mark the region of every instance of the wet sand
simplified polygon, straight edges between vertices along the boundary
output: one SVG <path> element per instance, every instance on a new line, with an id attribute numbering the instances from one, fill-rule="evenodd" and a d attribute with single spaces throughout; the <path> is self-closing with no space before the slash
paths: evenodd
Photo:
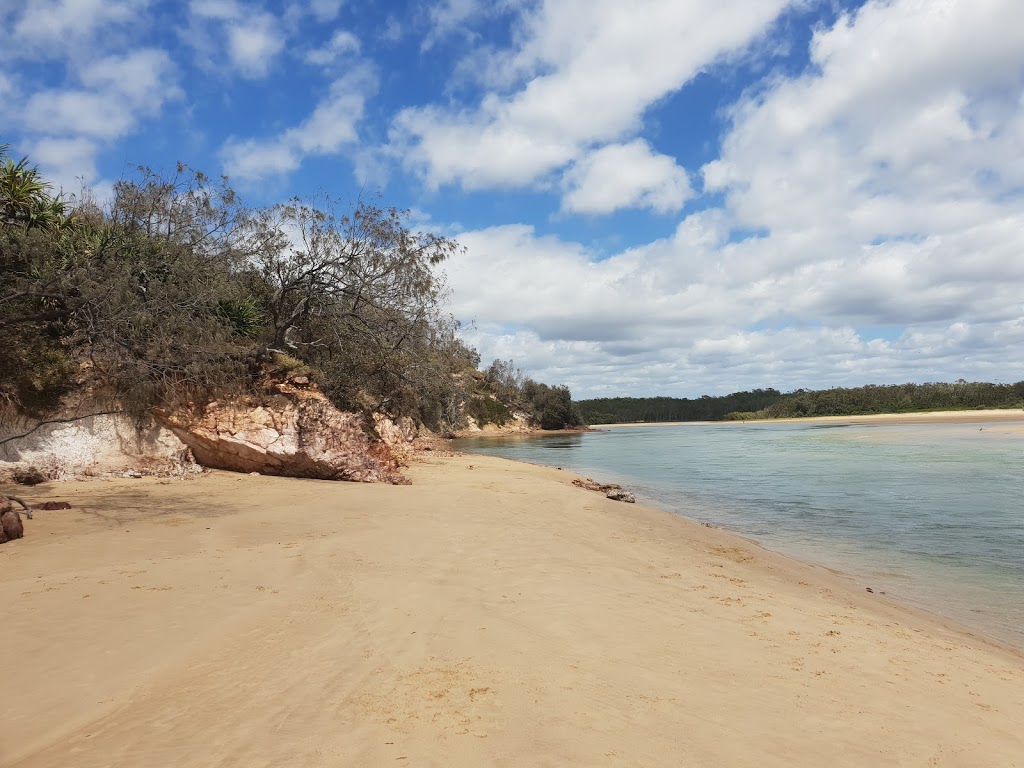
<path id="1" fill-rule="evenodd" d="M 38 486 L 22 495 L 71 501 L 73 510 L 42 512 L 26 523 L 27 538 L 0 547 L 5 599 L 0 639 L 6 661 L 0 692 L 0 765 L 13 766 L 662 766 L 1010 766 L 1024 757 L 1024 655 L 869 594 L 842 576 L 774 554 L 733 535 L 654 509 L 622 504 L 571 486 L 571 473 L 479 456 L 434 459 L 411 468 L 412 487 L 375 486 L 210 473 L 193 480 L 111 480 Z"/>

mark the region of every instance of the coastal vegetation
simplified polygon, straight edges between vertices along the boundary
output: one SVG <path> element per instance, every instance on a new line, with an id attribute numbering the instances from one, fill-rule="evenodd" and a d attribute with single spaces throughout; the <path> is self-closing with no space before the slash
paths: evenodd
<path id="1" fill-rule="evenodd" d="M 467 408 L 498 422 L 506 411 L 522 410 L 545 430 L 579 423 L 567 387 L 551 387 L 520 377 L 511 388 L 478 371 L 479 354 L 459 338 L 459 322 L 445 311 L 446 285 L 438 266 L 462 250 L 454 239 L 411 229 L 407 213 L 365 196 L 348 205 L 325 195 L 258 209 L 246 206 L 224 178 L 214 179 L 183 164 L 167 175 L 142 167 L 114 184 L 110 199 L 101 204 L 87 192 L 73 202 L 56 193 L 27 158 L 16 162 L 0 145 L 0 332 L 4 339 L 4 364 L 0 366 L 0 423 L 42 421 L 68 408 L 70 403 L 141 416 L 156 408 L 174 408 L 232 394 L 258 394 L 269 370 L 301 371 L 341 409 L 408 417 L 444 434 L 466 425 Z M 479 407 L 483 393 L 497 400 L 498 405 Z"/>
<path id="2" fill-rule="evenodd" d="M 545 430 L 581 427 L 586 423 L 582 414 L 572 399 L 570 391 L 566 386 L 552 386 L 534 381 L 515 366 L 513 361 L 496 359 L 487 369 L 477 376 L 472 397 L 469 401 L 468 412 L 480 427 L 492 423 L 500 427 L 513 419 L 515 412 L 525 414 L 530 421 Z"/>
<path id="3" fill-rule="evenodd" d="M 1011 384 L 960 381 L 950 383 L 877 385 L 819 390 L 798 390 L 786 393 L 773 389 L 760 389 L 721 396 L 704 396 L 695 399 L 663 397 L 645 398 L 606 398 L 579 400 L 576 404 L 588 424 L 647 422 L 734 420 L 823 416 L 844 416 L 946 410 L 1024 408 L 1024 381 Z"/>

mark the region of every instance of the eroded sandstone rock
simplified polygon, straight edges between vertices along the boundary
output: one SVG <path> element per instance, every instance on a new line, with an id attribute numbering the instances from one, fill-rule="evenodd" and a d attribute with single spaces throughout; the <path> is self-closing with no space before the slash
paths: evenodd
<path id="1" fill-rule="evenodd" d="M 334 480 L 401 483 L 407 482 L 398 472 L 399 462 L 391 449 L 377 435 L 361 414 L 338 411 L 316 388 L 298 387 L 285 383 L 274 386 L 274 394 L 258 399 L 249 397 L 213 402 L 189 412 L 157 412 L 156 417 L 190 448 L 196 460 L 203 466 L 249 473 Z"/>

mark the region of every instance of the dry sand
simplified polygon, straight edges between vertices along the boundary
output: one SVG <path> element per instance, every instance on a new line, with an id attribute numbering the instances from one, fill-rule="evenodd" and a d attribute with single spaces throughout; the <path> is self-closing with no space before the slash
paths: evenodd
<path id="1" fill-rule="evenodd" d="M 245 766 L 971 766 L 1024 766 L 1024 656 L 891 604 L 834 574 L 765 551 L 737 537 L 652 509 L 616 503 L 569 485 L 572 475 L 555 470 L 476 456 L 440 459 L 413 467 L 410 487 L 371 486 L 211 473 L 192 481 L 117 480 L 38 487 L 25 496 L 70 500 L 75 510 L 37 513 L 25 539 L 0 547 L 3 589 L 0 764 L 11 766 Z"/>

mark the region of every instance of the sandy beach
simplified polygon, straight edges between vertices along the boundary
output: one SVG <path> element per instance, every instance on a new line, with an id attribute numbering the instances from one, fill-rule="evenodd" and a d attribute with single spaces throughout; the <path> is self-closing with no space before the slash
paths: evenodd
<path id="1" fill-rule="evenodd" d="M 106 480 L 37 486 L 24 497 L 69 500 L 73 510 L 36 513 L 24 539 L 0 547 L 5 598 L 0 637 L 6 662 L 0 694 L 0 766 L 33 766 L 407 766 L 1024 766 L 1024 655 L 887 601 L 839 575 L 764 550 L 736 536 L 653 509 L 617 503 L 573 486 L 568 472 L 477 456 L 457 456 L 415 464 L 411 486 L 358 485 L 209 472 L 193 480 Z"/>
<path id="2" fill-rule="evenodd" d="M 689 424 L 726 424 L 797 423 L 804 422 L 870 424 L 885 425 L 918 424 L 1024 423 L 1024 409 L 985 409 L 980 410 L 911 412 L 912 413 L 855 415 L 843 416 L 821 416 L 797 418 L 765 419 L 752 419 L 732 421 L 697 422 L 637 422 L 594 425 L 593 429 L 662 426 L 681 426 Z"/>

